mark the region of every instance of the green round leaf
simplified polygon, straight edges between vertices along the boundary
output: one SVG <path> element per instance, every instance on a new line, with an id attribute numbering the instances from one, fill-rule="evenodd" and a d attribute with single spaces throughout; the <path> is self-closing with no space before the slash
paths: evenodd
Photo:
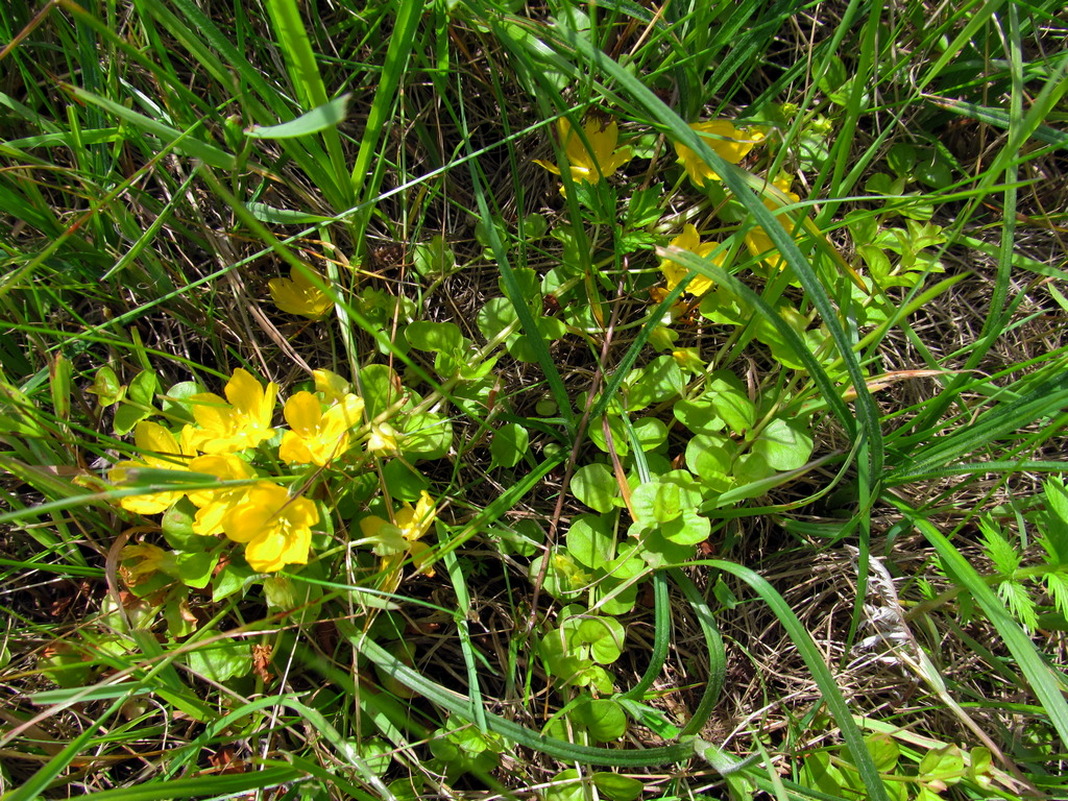
<path id="1" fill-rule="evenodd" d="M 568 651 L 603 665 L 611 664 L 619 658 L 623 650 L 625 639 L 625 629 L 615 618 L 590 615 L 569 618 L 563 623 Z"/>
<path id="2" fill-rule="evenodd" d="M 661 446 L 667 440 L 668 429 L 665 423 L 657 418 L 645 417 L 634 422 L 633 426 L 635 438 L 643 452 L 649 452 Z"/>
<path id="3" fill-rule="evenodd" d="M 569 713 L 572 722 L 586 729 L 593 739 L 600 742 L 608 742 L 616 740 L 623 736 L 627 727 L 627 719 L 625 711 L 617 702 L 609 699 L 582 699 Z"/>
<path id="4" fill-rule="evenodd" d="M 661 533 L 667 540 L 678 545 L 694 545 L 707 539 L 710 533 L 710 521 L 691 509 L 685 509 L 679 518 L 664 523 L 661 528 Z"/>
<path id="5" fill-rule="evenodd" d="M 217 682 L 223 682 L 235 677 L 247 675 L 252 668 L 251 644 L 247 642 L 228 640 L 222 640 L 205 645 L 187 653 L 184 658 L 187 666 L 196 674 Z"/>
<path id="6" fill-rule="evenodd" d="M 589 568 L 599 568 L 610 562 L 615 557 L 615 540 L 612 521 L 608 516 L 581 515 L 573 520 L 565 539 L 568 553 L 579 563 Z"/>
<path id="7" fill-rule="evenodd" d="M 583 503 L 599 512 L 605 513 L 610 511 L 616 507 L 616 499 L 620 497 L 620 489 L 613 473 L 609 467 L 600 463 L 593 463 L 578 469 L 571 478 L 570 487 L 573 494 Z"/>
<path id="8" fill-rule="evenodd" d="M 420 320 L 411 323 L 406 327 L 404 335 L 411 346 L 421 350 L 453 354 L 462 351 L 466 342 L 458 326 L 449 322 L 438 323 Z"/>
<path id="9" fill-rule="evenodd" d="M 813 450 L 813 441 L 807 429 L 807 422 L 787 421 L 776 417 L 768 423 L 751 446 L 752 453 L 763 458 L 767 465 L 773 469 L 782 471 L 800 468 L 808 462 Z"/>
<path id="10" fill-rule="evenodd" d="M 490 446 L 492 461 L 490 466 L 513 467 L 520 462 L 529 449 L 529 435 L 527 429 L 516 423 L 508 423 L 500 428 L 493 436 Z"/>
<path id="11" fill-rule="evenodd" d="M 675 484 L 666 484 L 655 480 L 640 485 L 632 492 L 631 508 L 636 520 L 644 525 L 650 526 L 672 520 L 681 514 L 684 502 L 681 488 Z"/>
<path id="12" fill-rule="evenodd" d="M 427 489 L 429 482 L 420 472 L 399 459 L 392 459 L 384 463 L 382 467 L 384 481 L 394 499 L 413 502 L 418 500 L 423 490 Z"/>
<path id="13" fill-rule="evenodd" d="M 442 458 L 448 451 L 452 441 L 452 424 L 446 417 L 436 413 L 429 412 L 401 418 L 404 436 L 398 444 L 402 455 L 412 458 L 429 460 Z"/>
<path id="14" fill-rule="evenodd" d="M 645 366 L 631 371 L 627 378 L 626 385 L 630 387 L 626 397 L 627 410 L 634 411 L 643 409 L 653 404 L 663 402 L 680 394 L 684 387 L 684 380 L 681 369 L 673 357 L 669 355 L 663 355 L 655 359 Z"/>
<path id="15" fill-rule="evenodd" d="M 610 801 L 635 801 L 643 794 L 644 784 L 636 778 L 606 771 L 594 773 L 593 778 L 594 783 L 601 794 Z"/>

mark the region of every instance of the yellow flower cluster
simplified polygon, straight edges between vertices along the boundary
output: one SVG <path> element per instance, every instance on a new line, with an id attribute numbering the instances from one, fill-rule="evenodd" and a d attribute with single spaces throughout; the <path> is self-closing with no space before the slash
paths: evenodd
<path id="1" fill-rule="evenodd" d="M 737 164 L 765 137 L 761 132 L 750 129 L 737 128 L 729 120 L 714 120 L 691 124 L 691 128 L 701 135 L 711 149 L 728 162 Z M 753 226 L 744 236 L 746 246 L 752 255 L 762 260 L 773 270 L 781 270 L 785 263 L 762 226 Z M 712 181 L 719 181 L 720 177 L 689 147 L 676 143 L 675 148 L 678 160 L 694 185 L 703 189 Z M 683 249 L 701 257 L 706 257 L 719 246 L 719 242 L 702 242 L 695 227 L 687 223 L 683 232 L 670 241 L 671 246 Z M 799 195 L 790 191 L 789 183 L 781 179 L 773 182 L 774 191 L 764 197 L 765 205 L 780 218 L 787 217 L 782 206 L 800 201 Z M 690 271 L 670 259 L 663 259 L 659 266 L 665 277 L 667 290 L 673 290 Z M 700 275 L 690 280 L 686 292 L 699 297 L 710 291 L 714 283 L 708 278 Z"/>
<path id="2" fill-rule="evenodd" d="M 207 536 L 223 534 L 232 541 L 244 544 L 247 563 L 258 572 L 274 572 L 289 564 L 306 564 L 311 544 L 311 528 L 320 521 L 317 506 L 308 498 L 291 496 L 285 487 L 257 476 L 249 461 L 252 450 L 278 433 L 272 424 L 278 386 L 269 382 L 265 388 L 247 371 L 238 367 L 224 389 L 225 399 L 212 393 L 196 393 L 189 398 L 195 423 L 184 427 L 178 436 L 157 422 L 141 421 L 135 429 L 135 442 L 142 459 L 118 463 L 109 473 L 111 483 L 126 484 L 136 470 L 148 468 L 183 471 L 215 477 L 222 486 L 124 496 L 119 502 L 123 509 L 141 514 L 161 513 L 185 496 L 198 508 L 192 527 L 195 534 Z M 348 391 L 346 383 L 330 371 L 316 370 L 316 388 L 324 400 L 309 392 L 298 392 L 286 402 L 283 414 L 290 428 L 283 433 L 278 457 L 290 464 L 313 464 L 322 467 L 343 454 L 351 445 L 351 430 L 362 423 L 363 400 Z"/>

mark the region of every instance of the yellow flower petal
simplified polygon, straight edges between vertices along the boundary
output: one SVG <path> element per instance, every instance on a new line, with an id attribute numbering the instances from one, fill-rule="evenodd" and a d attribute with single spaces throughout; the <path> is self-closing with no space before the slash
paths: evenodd
<path id="1" fill-rule="evenodd" d="M 675 237 L 670 244 L 675 247 L 688 251 L 700 257 L 706 257 L 720 245 L 715 242 L 702 243 L 696 227 L 691 224 L 686 224 L 682 233 Z M 659 267 L 665 276 L 668 291 L 672 290 L 690 273 L 689 269 L 670 259 L 663 259 Z M 685 291 L 695 296 L 700 296 L 708 292 L 715 283 L 706 276 L 698 274 L 689 283 Z M 715 264 L 722 266 L 717 258 Z"/>
<path id="2" fill-rule="evenodd" d="M 228 453 L 255 447 L 276 434 L 271 422 L 278 387 L 272 382 L 265 388 L 246 370 L 237 368 L 224 390 L 229 403 L 213 393 L 199 393 L 190 397 L 197 426 L 189 434 L 189 441 L 198 449 L 206 453 Z"/>
<path id="3" fill-rule="evenodd" d="M 269 288 L 274 302 L 281 310 L 289 313 L 316 319 L 324 315 L 333 305 L 331 299 L 310 280 L 311 275 L 321 284 L 325 284 L 327 280 L 308 266 L 302 270 L 292 269 L 289 279 L 279 278 L 269 280 Z"/>
<path id="4" fill-rule="evenodd" d="M 314 503 L 303 497 L 291 498 L 285 488 L 263 481 L 249 489 L 238 502 L 229 509 L 222 521 L 224 534 L 231 540 L 246 544 L 246 558 L 252 568 L 260 572 L 273 572 L 288 564 L 303 564 L 307 562 L 311 539 L 311 526 L 319 522 L 319 515 Z"/>
<path id="5" fill-rule="evenodd" d="M 630 147 L 618 148 L 618 124 L 614 121 L 605 125 L 594 119 L 588 120 L 583 127 L 583 134 L 577 134 L 566 117 L 556 121 L 559 138 L 565 152 L 572 181 L 595 184 L 604 178 L 610 177 L 633 157 Z M 536 159 L 535 163 L 558 175 L 562 172 L 559 166 Z"/>
<path id="6" fill-rule="evenodd" d="M 202 536 L 212 536 L 223 532 L 222 521 L 228 511 L 240 502 L 248 488 L 244 486 L 199 490 L 188 493 L 188 497 L 198 508 L 192 527 L 193 532 Z M 213 475 L 223 481 L 251 479 L 254 475 L 251 467 L 234 454 L 219 454 L 196 457 L 190 464 L 190 471 Z"/>
<path id="7" fill-rule="evenodd" d="M 279 453 L 281 459 L 289 463 L 314 463 L 322 467 L 344 452 L 349 446 L 349 430 L 360 423 L 364 405 L 363 400 L 352 394 L 346 395 L 341 402 L 331 407 L 324 414 L 320 400 L 310 392 L 297 392 L 284 406 L 284 414 L 292 430 L 285 433 Z"/>
<path id="8" fill-rule="evenodd" d="M 325 369 L 315 369 L 313 373 L 316 391 L 322 394 L 324 399 L 329 405 L 341 401 L 350 391 L 350 384 L 337 374 Z"/>
<path id="9" fill-rule="evenodd" d="M 690 124 L 691 128 L 698 133 L 715 153 L 728 162 L 737 164 L 749 153 L 757 142 L 763 140 L 763 135 L 755 135 L 743 129 L 737 129 L 729 120 L 713 120 L 707 122 Z M 678 162 L 682 164 L 691 180 L 697 187 L 702 187 L 710 180 L 720 180 L 719 176 L 708 166 L 694 150 L 680 143 L 675 143 Z"/>
<path id="10" fill-rule="evenodd" d="M 185 439 L 180 444 L 171 431 L 159 424 L 148 421 L 140 421 L 135 428 L 135 444 L 141 455 L 141 461 L 131 460 L 121 462 L 109 471 L 108 480 L 114 484 L 128 483 L 132 477 L 130 471 L 147 468 L 169 470 L 187 470 L 192 452 Z M 163 512 L 180 499 L 184 493 L 183 489 L 122 497 L 119 501 L 120 507 L 133 513 L 147 515 Z"/>
<path id="11" fill-rule="evenodd" d="M 288 399 L 284 406 L 283 415 L 293 431 L 302 436 L 306 436 L 317 431 L 322 417 L 321 402 L 312 393 L 305 391 L 296 393 Z"/>

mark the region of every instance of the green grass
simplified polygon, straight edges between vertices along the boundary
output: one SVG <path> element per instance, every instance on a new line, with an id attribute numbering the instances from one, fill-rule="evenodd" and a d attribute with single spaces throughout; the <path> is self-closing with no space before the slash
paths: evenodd
<path id="1" fill-rule="evenodd" d="M 33 16 L 18 4 L 0 11 L 0 406 L 0 607 L 7 621 L 0 640 L 0 798 L 404 798 L 953 799 L 1063 797 L 1068 727 L 1063 633 L 1068 627 L 1068 499 L 1061 480 L 1068 405 L 1065 280 L 1067 30 L 1058 2 L 812 6 L 796 2 L 688 4 L 305 3 L 174 0 L 81 6 L 60 0 Z M 336 372 L 362 404 L 314 459 L 292 457 L 297 440 L 314 453 L 333 399 L 315 369 Z M 610 121 L 633 156 L 605 181 L 580 178 Z M 236 369 L 258 387 L 226 390 L 244 414 L 240 447 L 211 420 Z M 303 317 L 276 306 L 277 278 L 302 280 L 323 305 Z M 736 154 L 689 124 L 728 119 L 753 146 Z M 686 146 L 715 178 L 696 184 L 681 166 L 675 146 Z M 290 494 L 273 516 L 258 518 L 266 481 Z M 701 254 L 673 243 L 690 223 L 700 232 Z M 268 381 L 281 399 L 250 423 Z M 690 275 L 668 286 L 661 266 L 674 262 Z M 309 519 L 310 550 L 293 545 Z"/>

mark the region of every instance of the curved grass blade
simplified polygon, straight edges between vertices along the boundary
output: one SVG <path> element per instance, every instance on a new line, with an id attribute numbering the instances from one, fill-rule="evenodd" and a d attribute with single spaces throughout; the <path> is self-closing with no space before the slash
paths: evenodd
<path id="1" fill-rule="evenodd" d="M 644 749 L 613 749 L 581 745 L 545 736 L 533 730 L 498 715 L 483 711 L 487 728 L 517 743 L 565 762 L 579 762 L 584 764 L 630 768 L 664 766 L 685 761 L 695 755 L 695 741 L 688 739 L 670 745 Z M 354 648 L 366 656 L 387 675 L 431 702 L 473 723 L 477 717 L 469 698 L 448 690 L 408 667 L 362 632 L 350 638 Z"/>
<path id="2" fill-rule="evenodd" d="M 218 774 L 181 779 L 173 779 L 163 782 L 151 782 L 134 786 L 86 794 L 81 797 L 97 801 L 162 801 L 166 799 L 200 798 L 229 796 L 283 785 L 305 777 L 302 772 L 292 767 L 274 766 L 263 770 L 232 774 Z"/>
<path id="3" fill-rule="evenodd" d="M 819 689 L 824 701 L 835 720 L 867 791 L 867 797 L 873 801 L 889 801 L 885 788 L 859 730 L 843 697 L 811 636 L 783 598 L 767 581 L 749 568 L 722 560 L 695 560 L 677 567 L 702 566 L 727 572 L 746 582 L 769 606 L 797 648 Z"/>

